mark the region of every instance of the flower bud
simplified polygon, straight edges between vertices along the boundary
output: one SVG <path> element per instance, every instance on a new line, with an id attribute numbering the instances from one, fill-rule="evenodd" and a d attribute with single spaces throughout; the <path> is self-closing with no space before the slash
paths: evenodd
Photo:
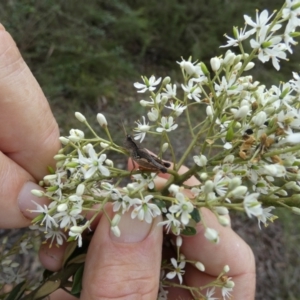
<path id="1" fill-rule="evenodd" d="M 221 206 L 217 206 L 216 208 L 215 206 L 215 209 L 219 216 L 220 215 L 227 215 L 229 214 L 229 210 L 225 207 Z"/>
<path id="2" fill-rule="evenodd" d="M 157 109 L 155 108 L 151 108 L 151 111 L 147 113 L 147 115 L 150 121 L 154 122 L 158 119 L 159 113 Z"/>
<path id="3" fill-rule="evenodd" d="M 241 66 L 242 68 L 242 63 L 240 62 L 236 64 L 235 64 L 233 68 L 233 70 L 237 71 L 240 70 Z"/>
<path id="4" fill-rule="evenodd" d="M 298 215 L 300 215 L 300 208 L 296 207 L 291 207 L 292 211 L 293 212 Z"/>
<path id="5" fill-rule="evenodd" d="M 223 162 L 226 163 L 233 163 L 234 161 L 234 155 L 230 154 L 231 155 L 227 155 L 224 159 Z"/>
<path id="6" fill-rule="evenodd" d="M 241 107 L 234 113 L 234 118 L 237 119 L 244 119 L 247 115 L 249 111 L 249 106 L 247 105 L 245 105 Z"/>
<path id="7" fill-rule="evenodd" d="M 43 180 L 44 178 L 44 181 L 49 181 L 56 180 L 57 179 L 57 175 L 55 174 L 52 174 L 44 176 Z"/>
<path id="8" fill-rule="evenodd" d="M 211 58 L 210 62 L 212 70 L 215 72 L 217 72 L 219 69 L 221 65 L 220 59 L 217 57 L 213 57 L 215 58 Z"/>
<path id="9" fill-rule="evenodd" d="M 235 65 L 239 64 L 242 58 L 242 56 L 240 53 L 238 56 L 237 54 L 234 60 L 234 65 Z"/>
<path id="10" fill-rule="evenodd" d="M 86 120 L 85 116 L 79 112 L 75 112 L 75 117 L 81 122 L 85 122 Z"/>
<path id="11" fill-rule="evenodd" d="M 63 204 L 59 204 L 57 207 L 57 211 L 59 212 L 62 212 L 67 210 L 68 206 L 66 203 L 61 203 Z"/>
<path id="12" fill-rule="evenodd" d="M 115 214 L 112 220 L 111 225 L 113 227 L 118 225 L 121 219 L 121 215 L 119 214 Z"/>
<path id="13" fill-rule="evenodd" d="M 81 196 L 82 195 L 83 195 L 85 189 L 85 185 L 81 183 L 81 184 L 78 185 L 76 190 L 76 194 Z"/>
<path id="14" fill-rule="evenodd" d="M 176 239 L 176 245 L 178 248 L 182 246 L 182 241 L 183 241 L 181 236 L 177 236 Z"/>
<path id="15" fill-rule="evenodd" d="M 206 228 L 204 235 L 207 240 L 208 238 L 208 240 L 217 244 L 219 241 L 219 235 L 217 231 L 211 228 Z"/>
<path id="16" fill-rule="evenodd" d="M 206 108 L 206 112 L 207 116 L 213 116 L 213 111 L 211 106 L 207 106 Z"/>
<path id="17" fill-rule="evenodd" d="M 255 66 L 255 63 L 251 62 L 249 62 L 245 67 L 245 69 L 243 70 L 247 71 L 251 69 Z"/>
<path id="18" fill-rule="evenodd" d="M 83 232 L 85 228 L 81 226 L 72 226 L 70 229 L 71 232 L 76 233 L 82 233 Z"/>
<path id="19" fill-rule="evenodd" d="M 242 182 L 240 177 L 235 177 L 231 179 L 229 183 L 228 188 L 229 190 L 233 190 L 238 187 L 241 186 Z"/>
<path id="20" fill-rule="evenodd" d="M 263 111 L 261 111 L 255 115 L 252 119 L 252 122 L 259 127 L 263 125 L 266 122 L 267 118 L 267 114 Z"/>
<path id="21" fill-rule="evenodd" d="M 168 143 L 164 143 L 162 146 L 162 151 L 163 153 L 168 149 L 169 145 Z"/>
<path id="22" fill-rule="evenodd" d="M 200 175 L 200 179 L 204 181 L 207 180 L 208 176 L 208 174 L 204 172 L 205 173 L 201 173 Z"/>
<path id="23" fill-rule="evenodd" d="M 225 227 L 229 225 L 230 223 L 229 219 L 227 218 L 229 217 L 223 216 L 219 216 L 218 219 L 219 223 L 223 226 Z"/>
<path id="24" fill-rule="evenodd" d="M 37 197 L 43 197 L 44 196 L 44 192 L 40 190 L 34 189 L 32 191 L 31 189 L 31 194 L 32 194 Z"/>
<path id="25" fill-rule="evenodd" d="M 229 280 L 225 283 L 224 287 L 225 286 L 227 288 L 232 288 L 236 285 L 235 284 L 233 281 Z"/>
<path id="26" fill-rule="evenodd" d="M 69 139 L 68 139 L 64 137 L 59 137 L 59 139 L 62 144 L 63 145 L 67 145 L 69 143 Z"/>
<path id="27" fill-rule="evenodd" d="M 229 197 L 237 198 L 241 198 L 242 197 L 246 194 L 247 190 L 248 190 L 246 186 L 240 186 L 236 188 L 229 193 Z"/>
<path id="28" fill-rule="evenodd" d="M 202 263 L 198 261 L 198 262 L 195 263 L 195 267 L 202 272 L 206 271 L 205 270 L 205 267 Z"/>
<path id="29" fill-rule="evenodd" d="M 121 232 L 118 226 L 112 226 L 111 229 L 113 233 L 116 237 L 120 237 L 121 236 Z"/>
<path id="30" fill-rule="evenodd" d="M 169 76 L 167 76 L 163 79 L 162 84 L 164 86 L 170 83 L 171 79 Z"/>
<path id="31" fill-rule="evenodd" d="M 178 185 L 172 184 L 171 185 L 168 190 L 169 190 L 169 192 L 173 195 L 175 195 L 179 192 L 180 188 Z"/>
<path id="32" fill-rule="evenodd" d="M 213 191 L 214 187 L 214 183 L 210 180 L 207 180 L 205 183 L 204 188 L 204 192 L 207 194 Z"/>
<path id="33" fill-rule="evenodd" d="M 104 115 L 100 113 L 98 113 L 97 116 L 97 120 L 101 127 L 107 127 L 107 121 Z"/>
<path id="34" fill-rule="evenodd" d="M 58 154 L 54 156 L 54 160 L 59 161 L 59 160 L 63 160 L 67 157 L 63 154 Z"/>
<path id="35" fill-rule="evenodd" d="M 205 76 L 208 76 L 210 74 L 206 66 L 202 61 L 200 64 L 201 69 Z"/>
<path id="36" fill-rule="evenodd" d="M 230 271 L 230 267 L 227 265 L 225 265 L 223 269 L 224 274 L 225 273 L 228 273 Z"/>
<path id="37" fill-rule="evenodd" d="M 104 149 L 109 147 L 109 144 L 102 142 L 100 142 L 100 146 Z"/>
<path id="38" fill-rule="evenodd" d="M 193 75 L 195 72 L 195 66 L 189 61 L 182 61 L 180 64 L 181 68 L 183 68 L 188 75 Z"/>
<path id="39" fill-rule="evenodd" d="M 106 159 L 105 162 L 106 165 L 110 167 L 113 167 L 114 165 L 112 160 L 108 159 Z"/>
<path id="40" fill-rule="evenodd" d="M 225 55 L 224 62 L 224 64 L 229 66 L 233 64 L 235 58 L 235 54 L 233 53 L 229 50 L 228 50 Z"/>

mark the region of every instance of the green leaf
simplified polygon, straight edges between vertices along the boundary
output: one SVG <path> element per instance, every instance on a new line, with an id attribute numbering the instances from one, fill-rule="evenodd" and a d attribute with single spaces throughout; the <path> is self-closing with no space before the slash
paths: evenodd
<path id="1" fill-rule="evenodd" d="M 21 297 L 23 294 L 25 290 L 26 286 L 26 281 L 24 281 L 15 286 L 9 294 L 9 296 L 5 299 L 8 300 L 16 300 L 21 299 Z"/>
<path id="2" fill-rule="evenodd" d="M 182 235 L 191 236 L 196 235 L 197 232 L 195 228 L 193 227 L 191 227 L 187 226 L 181 233 Z"/>
<path id="3" fill-rule="evenodd" d="M 197 223 L 199 223 L 201 220 L 200 213 L 199 215 L 199 210 L 196 208 L 194 208 L 191 214 L 190 214 L 193 220 Z"/>
<path id="4" fill-rule="evenodd" d="M 84 268 L 84 265 L 83 265 L 79 267 L 79 268 L 76 272 L 74 276 L 73 285 L 72 284 L 71 294 L 75 295 L 80 294 L 80 293 L 82 289 L 82 280 Z"/>
<path id="5" fill-rule="evenodd" d="M 34 294 L 33 294 L 31 299 L 39 299 L 47 296 L 58 289 L 60 287 L 61 281 L 59 280 L 55 280 L 57 281 L 48 281 L 42 284 Z"/>
<path id="6" fill-rule="evenodd" d="M 66 250 L 64 252 L 63 262 L 63 266 L 65 265 L 68 260 L 74 252 L 76 250 L 77 246 L 77 242 L 69 242 L 67 245 Z"/>
<path id="7" fill-rule="evenodd" d="M 55 170 L 50 166 L 47 167 L 49 173 L 51 174 L 55 174 Z"/>

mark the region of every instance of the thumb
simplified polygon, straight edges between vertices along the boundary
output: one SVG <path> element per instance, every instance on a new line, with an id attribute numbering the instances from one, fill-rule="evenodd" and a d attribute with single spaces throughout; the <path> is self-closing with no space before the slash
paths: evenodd
<path id="1" fill-rule="evenodd" d="M 81 294 L 81 300 L 120 299 L 156 299 L 159 285 L 162 244 L 162 228 L 156 225 L 161 220 L 160 217 L 155 218 L 151 224 L 131 218 L 129 211 L 122 216 L 119 226 L 121 232 L 121 236 L 117 237 L 111 232 L 109 221 L 104 217 L 101 218 L 90 244 L 85 265 L 83 280 L 83 288 Z M 114 215 L 111 209 L 110 216 Z"/>

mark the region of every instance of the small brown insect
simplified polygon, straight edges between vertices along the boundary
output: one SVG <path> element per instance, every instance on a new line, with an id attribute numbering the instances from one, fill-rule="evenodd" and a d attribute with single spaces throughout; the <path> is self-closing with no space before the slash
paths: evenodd
<path id="1" fill-rule="evenodd" d="M 167 173 L 167 168 L 169 168 L 171 164 L 167 162 L 165 162 L 151 154 L 145 149 L 144 148 L 140 148 L 134 141 L 131 136 L 127 134 L 126 137 L 125 143 L 125 147 L 130 151 L 131 158 L 139 165 L 140 169 L 148 171 Z"/>

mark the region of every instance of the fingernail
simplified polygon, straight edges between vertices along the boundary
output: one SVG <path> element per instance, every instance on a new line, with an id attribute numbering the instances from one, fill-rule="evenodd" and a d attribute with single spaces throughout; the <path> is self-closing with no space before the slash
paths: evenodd
<path id="1" fill-rule="evenodd" d="M 152 223 L 150 224 L 144 221 L 141 221 L 137 219 L 133 219 L 131 218 L 131 214 L 132 213 L 128 212 L 123 215 L 122 216 L 118 226 L 120 229 L 121 233 L 120 237 L 116 237 L 113 233 L 114 232 L 110 231 L 110 235 L 112 240 L 117 242 L 124 243 L 134 243 L 139 242 L 143 240 L 147 237 L 150 232 L 152 227 Z"/>
<path id="2" fill-rule="evenodd" d="M 34 189 L 43 190 L 39 185 L 33 182 L 29 181 L 23 185 L 23 186 L 18 196 L 18 202 L 19 208 L 25 217 L 32 219 L 39 214 L 37 213 L 33 213 L 29 211 L 32 210 L 36 209 L 36 205 L 32 201 L 32 200 L 41 205 L 48 203 L 46 202 L 48 201 L 44 198 L 40 198 L 35 196 L 30 191 Z"/>

